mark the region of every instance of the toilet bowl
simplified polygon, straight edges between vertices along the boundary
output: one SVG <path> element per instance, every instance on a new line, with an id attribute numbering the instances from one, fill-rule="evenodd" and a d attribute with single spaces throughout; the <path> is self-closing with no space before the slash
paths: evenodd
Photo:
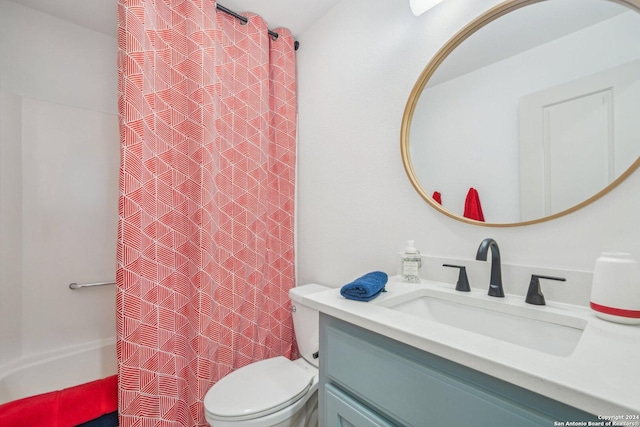
<path id="1" fill-rule="evenodd" d="M 293 361 L 281 356 L 252 363 L 229 374 L 216 383 L 206 394 L 204 400 L 205 418 L 212 427 L 317 427 L 318 360 L 317 356 L 319 336 L 318 312 L 303 305 L 301 301 L 304 295 L 330 289 L 320 285 L 311 284 L 297 287 L 290 290 L 289 295 L 292 301 L 292 311 L 295 335 L 301 357 Z"/>

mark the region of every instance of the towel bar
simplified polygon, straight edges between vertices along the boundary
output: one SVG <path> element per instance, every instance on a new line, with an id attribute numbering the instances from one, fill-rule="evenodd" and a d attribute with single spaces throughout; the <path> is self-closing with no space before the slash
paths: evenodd
<path id="1" fill-rule="evenodd" d="M 115 282 L 98 282 L 96 283 L 89 283 L 83 284 L 73 283 L 69 284 L 69 288 L 73 290 L 85 287 L 101 286 L 106 285 L 114 285 L 117 283 Z"/>

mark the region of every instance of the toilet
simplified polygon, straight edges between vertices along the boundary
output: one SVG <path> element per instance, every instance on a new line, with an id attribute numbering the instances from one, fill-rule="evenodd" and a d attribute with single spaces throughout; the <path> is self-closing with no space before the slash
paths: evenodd
<path id="1" fill-rule="evenodd" d="M 252 363 L 229 374 L 217 382 L 205 395 L 204 406 L 206 420 L 213 427 L 316 427 L 318 422 L 317 416 L 318 402 L 317 394 L 318 384 L 318 365 L 319 317 L 318 312 L 302 304 L 302 296 L 330 289 L 322 285 L 310 284 L 292 288 L 289 293 L 292 304 L 292 311 L 294 330 L 301 358 L 293 361 L 281 356 Z"/>

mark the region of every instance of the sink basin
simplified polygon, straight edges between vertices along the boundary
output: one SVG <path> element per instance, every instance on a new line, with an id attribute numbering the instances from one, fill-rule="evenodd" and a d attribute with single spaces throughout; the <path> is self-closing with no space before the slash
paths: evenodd
<path id="1" fill-rule="evenodd" d="M 577 345 L 587 324 L 587 320 L 579 315 L 565 314 L 561 310 L 549 307 L 528 306 L 520 301 L 511 301 L 507 298 L 495 298 L 480 294 L 473 295 L 426 289 L 421 289 L 403 297 L 401 302 L 390 300 L 387 308 L 489 337 L 557 356 L 569 356 Z"/>

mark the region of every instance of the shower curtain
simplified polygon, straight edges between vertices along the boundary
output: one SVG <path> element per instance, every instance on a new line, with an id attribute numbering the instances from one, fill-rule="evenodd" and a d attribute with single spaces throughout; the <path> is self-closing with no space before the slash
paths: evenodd
<path id="1" fill-rule="evenodd" d="M 247 25 L 217 10 L 212 0 L 119 0 L 118 62 L 121 151 L 117 287 L 117 314 L 120 426 L 206 426 L 202 400 L 208 389 L 222 376 L 250 362 L 279 355 L 296 357 L 288 291 L 294 284 L 293 220 L 296 124 L 296 90 L 293 40 L 289 31 L 279 28 L 277 41 L 268 36 L 266 22 L 251 14 Z"/>

